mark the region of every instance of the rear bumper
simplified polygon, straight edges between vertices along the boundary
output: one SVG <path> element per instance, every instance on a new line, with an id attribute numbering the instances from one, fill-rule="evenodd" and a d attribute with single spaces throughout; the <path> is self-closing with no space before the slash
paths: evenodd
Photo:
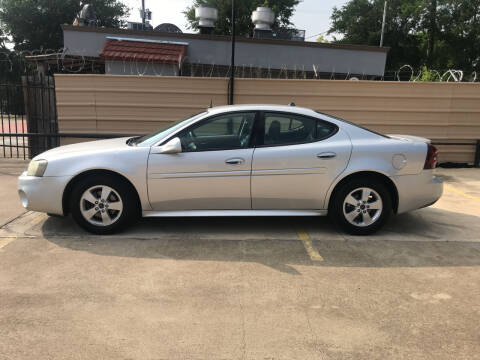
<path id="1" fill-rule="evenodd" d="M 439 178 L 433 175 L 433 170 L 425 170 L 417 175 L 409 175 L 392 177 L 395 183 L 396 183 L 399 197 L 398 212 L 399 214 L 429 206 L 437 202 L 443 194 L 443 181 Z"/>
<path id="2" fill-rule="evenodd" d="M 62 199 L 64 190 L 71 177 L 39 177 L 27 176 L 25 171 L 18 179 L 18 191 L 23 207 L 29 210 L 48 213 L 58 215 L 63 215 L 63 208 Z"/>

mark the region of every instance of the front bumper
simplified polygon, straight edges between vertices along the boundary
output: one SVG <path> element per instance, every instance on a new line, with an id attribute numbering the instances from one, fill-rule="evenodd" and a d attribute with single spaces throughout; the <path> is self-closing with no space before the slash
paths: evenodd
<path id="1" fill-rule="evenodd" d="M 58 215 L 64 215 L 62 201 L 64 190 L 71 177 L 39 177 L 27 176 L 25 171 L 18 179 L 18 191 L 23 207 L 29 210 L 48 213 Z"/>
<path id="2" fill-rule="evenodd" d="M 392 177 L 396 184 L 399 197 L 398 214 L 418 209 L 432 205 L 439 200 L 443 193 L 443 181 L 439 178 L 433 175 L 433 170 L 425 170 L 417 175 L 409 175 Z"/>

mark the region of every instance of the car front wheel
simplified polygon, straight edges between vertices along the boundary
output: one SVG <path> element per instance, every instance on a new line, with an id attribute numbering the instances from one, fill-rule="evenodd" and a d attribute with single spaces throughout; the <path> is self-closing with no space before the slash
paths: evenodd
<path id="1" fill-rule="evenodd" d="M 130 188 L 124 181 L 111 176 L 94 176 L 80 182 L 75 185 L 72 192 L 70 208 L 74 219 L 79 225 L 88 231 L 95 234 L 111 234 L 122 230 L 134 220 L 137 214 L 135 197 Z"/>
<path id="2" fill-rule="evenodd" d="M 352 180 L 347 182 L 341 186 L 334 196 L 331 208 L 329 213 L 332 219 L 346 232 L 355 235 L 366 235 L 371 234 L 377 231 L 384 225 L 391 215 L 392 211 L 392 202 L 390 194 L 384 184 L 374 179 L 366 180 Z"/>

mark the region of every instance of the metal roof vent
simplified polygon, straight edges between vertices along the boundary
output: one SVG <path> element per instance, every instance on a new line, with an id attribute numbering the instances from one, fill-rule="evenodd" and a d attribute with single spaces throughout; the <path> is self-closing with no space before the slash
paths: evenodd
<path id="1" fill-rule="evenodd" d="M 195 9 L 195 18 L 198 22 L 198 27 L 201 29 L 211 29 L 215 28 L 215 24 L 218 18 L 218 10 L 214 7 L 210 5 L 206 4 L 202 4 Z"/>
<path id="2" fill-rule="evenodd" d="M 252 21 L 255 26 L 255 31 L 272 31 L 272 26 L 275 20 L 275 14 L 271 8 L 267 7 L 257 7 L 256 11 L 253 12 L 251 17 Z"/>

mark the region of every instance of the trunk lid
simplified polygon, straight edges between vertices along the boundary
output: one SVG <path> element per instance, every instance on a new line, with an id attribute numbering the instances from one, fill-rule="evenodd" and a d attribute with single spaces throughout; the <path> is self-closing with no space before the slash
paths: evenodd
<path id="1" fill-rule="evenodd" d="M 424 143 L 431 144 L 431 140 L 426 138 L 408 135 L 401 135 L 395 134 L 391 135 L 389 134 L 388 136 L 393 139 L 410 142 L 419 143 Z"/>

